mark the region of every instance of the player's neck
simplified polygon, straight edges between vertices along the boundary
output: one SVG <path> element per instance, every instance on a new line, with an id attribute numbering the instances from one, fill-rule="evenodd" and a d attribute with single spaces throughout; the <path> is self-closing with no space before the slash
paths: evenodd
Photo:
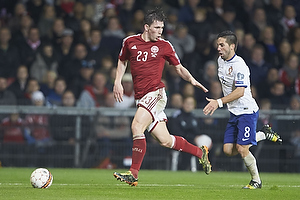
<path id="1" fill-rule="evenodd" d="M 150 40 L 148 35 L 146 31 L 144 31 L 141 36 L 141 37 L 145 42 L 149 42 Z"/>

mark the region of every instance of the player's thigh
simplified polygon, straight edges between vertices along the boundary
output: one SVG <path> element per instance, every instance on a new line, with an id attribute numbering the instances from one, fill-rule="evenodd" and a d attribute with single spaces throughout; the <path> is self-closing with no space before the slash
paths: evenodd
<path id="1" fill-rule="evenodd" d="M 152 130 L 151 134 L 162 146 L 169 147 L 169 149 L 172 145 L 172 137 L 170 135 L 166 125 L 166 122 L 162 121 L 160 123 L 159 121 L 153 130 Z"/>
<path id="2" fill-rule="evenodd" d="M 143 134 L 146 129 L 152 122 L 152 117 L 150 113 L 144 108 L 139 106 L 134 117 L 131 128 L 132 128 L 133 135 L 136 135 Z"/>

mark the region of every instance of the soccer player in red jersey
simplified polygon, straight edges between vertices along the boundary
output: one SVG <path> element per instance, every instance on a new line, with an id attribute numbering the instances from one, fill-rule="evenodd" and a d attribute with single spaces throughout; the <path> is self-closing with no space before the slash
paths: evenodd
<path id="1" fill-rule="evenodd" d="M 122 173 L 115 172 L 114 175 L 116 179 L 135 187 L 138 183 L 138 175 L 146 150 L 146 142 L 144 132 L 147 129 L 155 139 L 159 142 L 161 146 L 180 151 L 189 153 L 199 158 L 199 162 L 201 163 L 206 174 L 211 173 L 211 165 L 208 158 L 208 149 L 206 146 L 198 147 L 188 142 L 182 137 L 170 134 L 166 126 L 167 118 L 164 111 L 167 101 L 164 83 L 161 81 L 163 69 L 166 61 L 175 67 L 177 73 L 185 80 L 189 82 L 194 86 L 202 89 L 205 92 L 209 91 L 197 81 L 181 63 L 171 43 L 161 38 L 164 26 L 165 16 L 163 12 L 159 9 L 155 9 L 147 12 L 144 21 L 144 30 L 142 34 L 130 36 L 124 39 L 122 48 L 119 55 L 117 70 L 113 91 L 115 100 L 119 102 L 123 101 L 122 97 L 124 90 L 121 81 L 129 61 L 134 85 L 134 89 L 137 108 L 131 127 L 133 135 L 132 164 L 128 172 Z"/>

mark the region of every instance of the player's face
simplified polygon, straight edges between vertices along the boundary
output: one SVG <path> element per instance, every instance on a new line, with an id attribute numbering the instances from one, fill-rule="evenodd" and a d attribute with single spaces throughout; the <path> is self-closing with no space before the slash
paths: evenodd
<path id="1" fill-rule="evenodd" d="M 219 54 L 220 57 L 224 60 L 228 60 L 232 58 L 235 53 L 234 50 L 234 44 L 229 45 L 226 41 L 226 39 L 221 37 L 217 39 L 217 50 Z"/>
<path id="2" fill-rule="evenodd" d="M 148 32 L 148 36 L 150 41 L 157 41 L 162 35 L 163 30 L 164 26 L 164 22 L 160 21 L 155 21 L 149 26 L 150 25 L 146 25 L 146 31 Z"/>

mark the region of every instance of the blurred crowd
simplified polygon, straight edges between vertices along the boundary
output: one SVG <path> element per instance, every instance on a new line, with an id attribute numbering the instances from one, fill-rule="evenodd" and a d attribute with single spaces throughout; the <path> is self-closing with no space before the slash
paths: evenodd
<path id="1" fill-rule="evenodd" d="M 210 91 L 206 94 L 180 78 L 172 67 L 166 62 L 163 77 L 169 101 L 168 108 L 182 109 L 182 115 L 190 115 L 183 108 L 184 100 L 192 96 L 195 102 L 193 109 L 202 108 L 207 103 L 205 97 L 217 99 L 223 95 L 217 75 L 217 65 L 216 60 L 218 56 L 215 46 L 216 35 L 223 30 L 230 30 L 236 33 L 239 42 L 237 54 L 243 57 L 251 72 L 252 93 L 262 110 L 279 109 L 300 110 L 300 1 L 296 0 L 12 0 L 6 1 L 0 0 L 0 105 L 21 105 L 79 107 L 115 107 L 124 109 L 135 106 L 132 79 L 129 66 L 122 80 L 124 88 L 124 102 L 115 104 L 112 92 L 119 51 L 126 36 L 142 33 L 145 11 L 159 7 L 163 9 L 168 19 L 164 28 L 163 38 L 170 41 L 174 47 L 183 65 Z M 13 134 L 14 138 L 9 138 L 11 134 L 7 134 L 6 141 L 15 140 L 19 136 L 29 141 L 37 140 L 48 144 L 50 135 L 57 135 L 55 139 L 73 143 L 75 118 L 62 116 L 63 119 L 55 117 L 49 119 L 44 115 L 30 115 L 20 118 L 19 113 L 13 113 L 2 120 L 2 128 Z M 111 118 L 96 118 L 93 129 L 99 141 L 107 143 L 107 134 L 112 139 L 130 139 L 129 121 L 117 117 L 113 119 L 117 129 L 112 128 Z M 206 118 L 200 126 L 213 128 L 217 125 L 214 119 Z M 268 115 L 262 115 L 260 124 L 271 123 Z M 17 126 L 26 124 L 25 134 Z M 113 134 L 121 131 L 124 135 Z M 50 131 L 50 127 L 58 127 Z"/>
<path id="2" fill-rule="evenodd" d="M 237 54 L 243 57 L 249 66 L 251 73 L 252 92 L 258 103 L 269 101 L 271 109 L 285 109 L 300 110 L 300 78 L 299 74 L 300 52 L 300 2 L 295 0 L 152 0 L 9 0 L 0 3 L 0 105 L 33 105 L 32 93 L 36 91 L 41 91 L 44 99 L 43 105 L 52 106 L 66 106 L 63 99 L 65 92 L 75 99 L 72 106 L 85 107 L 117 106 L 125 108 L 134 106 L 132 83 L 130 75 L 130 66 L 127 70 L 128 74 L 124 79 L 125 91 L 125 104 L 106 105 L 107 99 L 112 91 L 118 55 L 124 38 L 129 35 L 143 32 L 143 20 L 145 12 L 156 7 L 162 7 L 168 19 L 165 25 L 163 37 L 172 43 L 181 61 L 199 81 L 205 85 L 210 91 L 207 95 L 181 79 L 167 62 L 163 76 L 170 101 L 168 107 L 177 109 L 176 98 L 192 96 L 197 100 L 197 108 L 201 108 L 206 104 L 205 97 L 218 98 L 223 96 L 217 76 L 215 37 L 222 30 L 233 30 L 238 37 L 239 43 Z"/>

